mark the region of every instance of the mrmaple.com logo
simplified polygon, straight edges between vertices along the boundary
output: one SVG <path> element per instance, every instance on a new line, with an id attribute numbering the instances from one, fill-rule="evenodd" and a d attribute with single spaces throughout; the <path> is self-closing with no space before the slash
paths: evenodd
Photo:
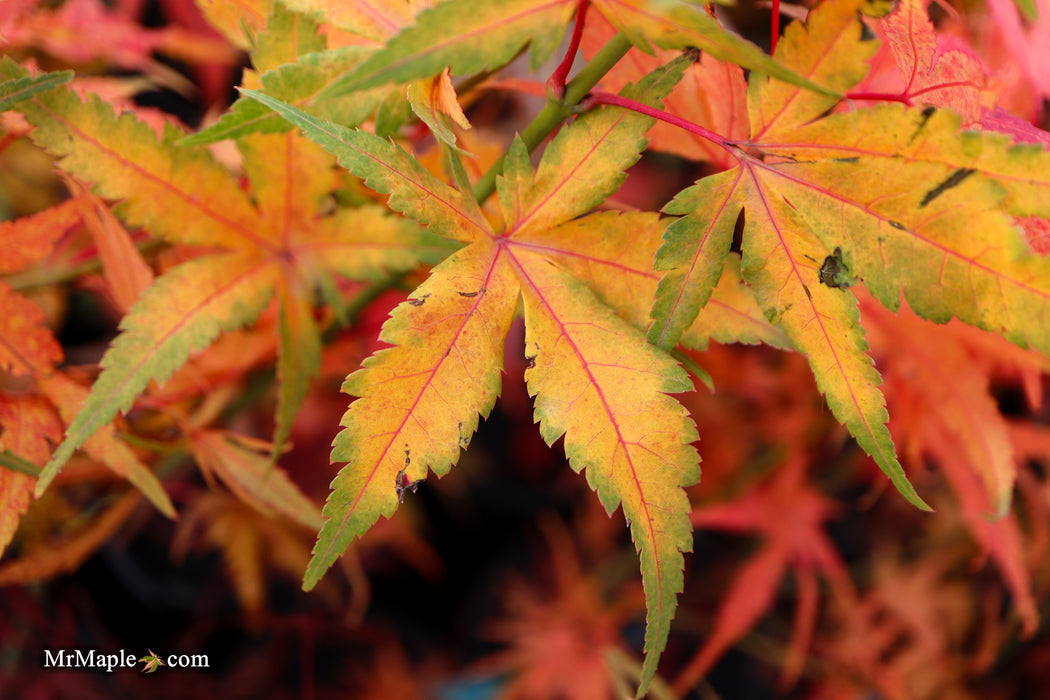
<path id="1" fill-rule="evenodd" d="M 139 663 L 144 663 L 143 672 L 152 673 L 162 666 L 168 666 L 174 668 L 210 668 L 210 663 L 207 654 L 171 654 L 164 658 L 149 650 L 149 654 L 138 658 L 133 654 L 124 650 L 112 653 L 101 653 L 94 650 L 44 650 L 44 668 L 55 668 L 72 669 L 76 668 L 104 670 L 109 673 L 118 668 L 133 668 Z"/>

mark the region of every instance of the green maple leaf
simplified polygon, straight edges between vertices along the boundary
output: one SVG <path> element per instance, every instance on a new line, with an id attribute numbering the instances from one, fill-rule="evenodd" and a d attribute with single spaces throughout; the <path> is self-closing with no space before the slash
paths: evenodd
<path id="1" fill-rule="evenodd" d="M 149 655 L 141 657 L 138 661 L 143 663 L 146 665 L 142 670 L 143 673 L 153 673 L 160 667 L 165 665 L 163 661 L 150 649 L 149 651 Z"/>
<path id="2" fill-rule="evenodd" d="M 0 112 L 10 109 L 19 102 L 29 98 L 36 94 L 49 90 L 55 86 L 69 82 L 73 76 L 73 71 L 60 71 L 32 76 L 28 75 L 18 78 L 13 78 L 0 83 Z"/>

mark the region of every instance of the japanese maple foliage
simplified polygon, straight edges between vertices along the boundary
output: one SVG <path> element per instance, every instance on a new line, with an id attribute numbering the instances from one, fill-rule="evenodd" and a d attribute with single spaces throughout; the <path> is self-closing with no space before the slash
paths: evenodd
<path id="1" fill-rule="evenodd" d="M 382 669 L 340 678 L 369 696 L 418 695 L 481 673 L 505 697 L 684 697 L 708 681 L 730 649 L 757 650 L 781 668 L 777 688 L 819 697 L 933 698 L 946 689 L 964 697 L 982 683 L 1010 692 L 989 669 L 1012 663 L 1015 639 L 1036 637 L 1048 592 L 1050 525 L 1045 377 L 1050 369 L 1050 135 L 1039 128 L 1046 89 L 1039 49 L 1050 11 L 1045 2 L 954 7 L 915 0 L 829 0 L 773 20 L 772 53 L 726 26 L 727 9 L 678 0 L 450 0 L 436 3 L 254 0 L 233 4 L 168 0 L 164 10 L 186 27 L 145 28 L 130 9 L 72 0 L 54 9 L 23 1 L 0 13 L 0 102 L 5 152 L 32 153 L 61 192 L 0 226 L 0 553 L 0 583 L 55 579 L 119 536 L 145 538 L 142 496 L 177 525 L 170 544 L 179 562 L 205 548 L 222 552 L 232 595 L 253 625 L 265 617 L 276 581 L 302 576 L 302 604 L 346 609 L 346 630 L 311 621 L 310 640 L 349 634 L 350 646 L 373 643 Z M 473 512 L 465 487 L 497 464 L 484 421 L 510 424 L 508 440 L 537 463 L 566 461 L 582 483 L 542 470 L 547 507 L 575 513 L 570 532 L 530 511 L 551 548 L 549 594 L 516 581 L 500 602 L 503 618 L 478 613 L 477 633 L 506 646 L 484 660 L 434 647 L 396 690 L 413 653 L 362 621 L 389 553 L 426 581 L 453 574 L 423 533 L 438 504 L 459 519 Z M 185 61 L 206 83 L 241 50 L 250 58 L 232 105 L 192 127 L 118 99 L 128 81 L 85 77 L 94 66 L 136 70 L 150 83 L 187 93 L 186 78 L 154 59 L 154 51 Z M 112 317 L 103 349 L 63 365 L 74 350 L 54 305 L 84 296 Z M 692 184 L 662 191 L 642 174 L 660 165 L 679 168 Z M 626 188 L 649 188 L 661 211 L 632 210 Z M 0 153 L 0 194 L 25 173 Z M 623 568 L 624 533 L 632 540 L 642 588 Z M 390 607 L 393 618 L 413 617 L 418 591 Z M 302 668 L 299 695 L 310 696 L 321 682 Z M 88 44 L 73 36 L 88 21 L 98 29 Z M 546 95 L 530 112 L 523 97 Z"/>

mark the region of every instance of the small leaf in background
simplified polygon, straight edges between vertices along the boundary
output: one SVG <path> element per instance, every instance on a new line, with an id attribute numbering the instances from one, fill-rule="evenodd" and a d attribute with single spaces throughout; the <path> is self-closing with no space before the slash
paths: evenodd
<path id="1" fill-rule="evenodd" d="M 103 374 L 38 482 L 37 493 L 41 493 L 73 451 L 120 412 L 127 410 L 152 379 L 163 382 L 194 353 L 207 347 L 219 334 L 254 322 L 277 289 L 286 315 L 303 306 L 297 299 L 313 285 L 315 266 L 366 277 L 415 266 L 420 260 L 415 245 L 427 239 L 419 228 L 375 217 L 375 228 L 347 228 L 340 216 L 321 216 L 323 200 L 334 183 L 324 172 L 332 160 L 313 145 L 292 134 L 254 137 L 243 142 L 248 178 L 262 198 L 255 204 L 231 176 L 201 149 L 175 146 L 179 134 L 170 128 L 158 139 L 147 126 L 127 114 L 117 117 L 95 97 L 86 102 L 61 87 L 19 104 L 29 120 L 37 125 L 32 137 L 65 157 L 62 165 L 71 173 L 92 180 L 101 196 L 123 199 L 118 210 L 131 223 L 144 226 L 152 236 L 179 243 L 217 247 L 219 251 L 191 261 L 168 272 L 145 291 L 123 321 L 123 332 L 102 360 Z M 282 357 L 297 350 L 306 353 L 284 369 L 277 434 L 283 440 L 306 382 L 316 371 L 319 356 L 285 333 Z M 260 148 L 278 148 L 279 158 L 257 158 Z M 0 67 L 11 76 L 23 71 L 7 58 Z M 59 124 L 70 122 L 78 125 L 71 140 Z M 352 250 L 358 261 L 351 270 L 345 261 Z M 126 294 L 146 280 L 142 275 Z M 170 217 L 169 210 L 181 211 L 178 218 Z"/>
<path id="2" fill-rule="evenodd" d="M 479 4 L 470 0 L 447 0 L 421 12 L 412 24 L 396 35 L 380 50 L 350 72 L 329 84 L 318 96 L 323 99 L 390 83 L 404 83 L 419 78 L 430 78 L 448 68 L 455 74 L 468 74 L 502 66 L 531 42 L 530 63 L 534 69 L 556 48 L 575 9 L 575 0 L 496 0 Z"/>
<path id="3" fill-rule="evenodd" d="M 73 71 L 63 71 L 54 73 L 47 73 L 8 80 L 0 84 L 0 112 L 6 111 L 17 103 L 38 93 L 46 91 L 58 85 L 69 82 L 73 77 Z"/>
<path id="4" fill-rule="evenodd" d="M 51 406 L 40 397 L 10 397 L 0 393 L 0 447 L 34 465 L 44 463 L 49 455 L 53 441 L 61 435 L 62 426 Z M 6 468 L 0 468 L 0 554 L 4 551 L 12 540 L 22 517 L 30 507 L 35 477 Z"/>
<path id="5" fill-rule="evenodd" d="M 672 685 L 679 695 L 684 694 L 709 672 L 719 658 L 748 632 L 774 605 L 777 590 L 789 568 L 795 574 L 800 587 L 793 643 L 796 658 L 804 658 L 815 623 L 818 591 L 814 585 L 805 584 L 819 573 L 828 579 L 835 604 L 846 610 L 855 600 L 846 566 L 823 527 L 835 512 L 835 504 L 807 484 L 805 478 L 806 455 L 796 454 L 780 466 L 772 479 L 732 502 L 703 505 L 693 509 L 689 519 L 698 530 L 712 529 L 741 534 L 758 534 L 764 540 L 756 553 L 742 566 L 715 616 L 711 632 Z M 789 666 L 784 669 L 786 683 L 793 684 L 798 678 L 801 668 Z"/>
<path id="6" fill-rule="evenodd" d="M 9 221 L 0 222 L 0 273 L 7 274 L 18 272 L 41 260 L 49 254 L 57 241 L 70 231 L 75 225 L 81 221 L 92 204 L 91 200 L 84 196 L 77 196 L 32 215 Z"/>
<path id="7" fill-rule="evenodd" d="M 292 10 L 321 18 L 328 24 L 370 43 L 381 43 L 401 29 L 411 24 L 416 14 L 430 4 L 424 0 L 407 0 L 395 3 L 376 3 L 365 0 L 334 1 L 330 0 L 289 0 L 283 4 Z"/>
<path id="8" fill-rule="evenodd" d="M 62 349 L 51 332 L 44 324 L 44 314 L 37 305 L 12 290 L 0 281 L 0 369 L 15 376 L 23 376 L 50 371 L 62 358 Z"/>
<path id="9" fill-rule="evenodd" d="M 59 538 L 52 539 L 44 545 L 22 554 L 19 558 L 0 564 L 0 585 L 24 584 L 47 580 L 76 570 L 85 561 L 111 540 L 132 515 L 134 511 L 142 502 L 140 494 L 130 491 L 111 504 L 106 504 L 99 516 Z"/>
<path id="10" fill-rule="evenodd" d="M 452 146 L 456 146 L 456 136 L 453 130 L 453 124 L 463 129 L 469 129 L 470 125 L 459 103 L 447 69 L 432 78 L 415 81 L 408 86 L 408 99 L 414 112 L 431 130 L 439 140 Z"/>
<path id="11" fill-rule="evenodd" d="M 897 69 L 904 84 L 901 95 L 918 103 L 951 109 L 960 115 L 964 124 L 971 124 L 979 118 L 983 91 L 986 83 L 986 77 L 979 59 L 973 52 L 960 47 L 955 47 L 946 40 L 939 42 L 924 5 L 916 0 L 903 0 L 891 14 L 873 23 L 883 33 L 894 58 Z"/>
<path id="12" fill-rule="evenodd" d="M 91 204 L 84 213 L 83 220 L 96 246 L 110 294 L 118 310 L 125 314 L 154 279 L 153 272 L 134 244 L 128 232 L 105 204 L 73 180 L 67 178 L 66 183 L 75 197 L 85 197 Z"/>
<path id="13" fill-rule="evenodd" d="M 682 0 L 594 0 L 594 6 L 617 30 L 629 38 L 632 44 L 650 53 L 653 45 L 663 49 L 698 49 L 718 59 L 817 93 L 833 97 L 837 95 L 836 88 L 813 80 L 813 76 L 806 76 L 765 53 L 757 46 L 722 28 L 720 24 L 699 5 Z"/>
<path id="14" fill-rule="evenodd" d="M 936 327 L 902 308 L 895 316 L 868 299 L 862 303 L 878 340 L 872 345 L 880 358 L 892 359 L 886 385 L 893 416 L 890 424 L 906 456 L 915 464 L 922 464 L 925 457 L 935 460 L 956 494 L 967 525 L 985 553 L 995 561 L 1011 589 L 1026 631 L 1031 634 L 1039 623 L 1026 566 L 1019 520 L 1010 510 L 1019 463 L 1010 438 L 1010 424 L 1000 413 L 991 389 L 994 365 L 983 365 L 982 358 L 994 357 L 991 352 L 1024 352 L 995 337 L 980 338 L 981 332 L 954 322 L 946 327 Z M 1040 361 L 1045 372 L 1050 366 L 1043 357 L 1033 354 L 1032 360 Z"/>
<path id="15" fill-rule="evenodd" d="M 190 436 L 190 452 L 204 470 L 219 477 L 239 499 L 267 515 L 278 513 L 312 530 L 320 529 L 321 521 L 319 510 L 299 489 L 279 467 L 273 467 L 265 455 L 266 445 L 251 446 L 245 439 L 234 434 L 211 430 L 198 430 Z"/>

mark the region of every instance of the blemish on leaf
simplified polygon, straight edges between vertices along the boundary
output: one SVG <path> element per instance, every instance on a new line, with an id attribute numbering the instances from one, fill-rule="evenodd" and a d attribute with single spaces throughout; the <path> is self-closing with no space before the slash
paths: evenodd
<path id="1" fill-rule="evenodd" d="M 906 230 L 905 226 L 899 222 L 893 220 L 889 220 L 888 222 L 890 226 L 896 229 L 901 230 Z"/>
<path id="2" fill-rule="evenodd" d="M 838 163 L 847 163 L 851 164 L 859 162 L 859 157 L 844 157 L 840 158 L 833 158 L 832 161 Z"/>
<path id="3" fill-rule="evenodd" d="M 861 18 L 860 22 L 861 28 L 860 42 L 866 42 L 875 40 L 877 36 L 865 22 Z M 860 19 L 860 13 L 858 13 L 858 19 Z"/>
<path id="4" fill-rule="evenodd" d="M 425 302 L 426 298 L 430 297 L 430 293 L 422 295 L 420 298 L 414 299 L 408 299 L 408 303 L 416 307 L 422 306 Z"/>
<path id="5" fill-rule="evenodd" d="M 932 106 L 928 106 L 921 111 L 921 118 L 907 144 L 911 145 L 926 126 L 932 115 L 936 112 L 936 108 Z"/>
<path id="6" fill-rule="evenodd" d="M 463 297 L 469 297 L 467 298 L 478 296 L 479 294 L 483 294 L 486 290 L 483 286 L 478 291 L 469 292 L 457 291 L 457 294 Z"/>
<path id="7" fill-rule="evenodd" d="M 409 450 L 405 449 L 405 467 L 396 474 L 395 481 L 395 491 L 400 503 L 404 503 L 404 499 L 406 491 L 416 492 L 422 480 L 409 481 L 406 473 L 411 463 Z"/>
<path id="8" fill-rule="evenodd" d="M 807 299 L 812 300 L 812 295 L 808 287 L 804 282 L 802 285 L 805 293 L 807 297 Z"/>
<path id="9" fill-rule="evenodd" d="M 527 360 L 528 364 L 528 369 L 531 369 L 535 367 L 535 355 L 531 356 L 526 356 L 525 359 Z"/>
<path id="10" fill-rule="evenodd" d="M 842 252 L 840 247 L 836 247 L 831 255 L 826 257 L 818 273 L 818 278 L 820 282 L 828 287 L 846 289 L 855 284 L 857 280 L 850 272 L 849 267 L 842 261 Z"/>
<path id="11" fill-rule="evenodd" d="M 920 203 L 920 208 L 924 207 L 948 190 L 959 185 L 975 172 L 975 169 L 965 168 L 959 168 L 941 183 L 931 190 L 927 192 Z"/>
<path id="12" fill-rule="evenodd" d="M 690 47 L 683 50 L 683 55 L 687 57 L 690 61 L 694 63 L 698 63 L 701 61 L 702 53 L 701 49 L 694 47 Z"/>

